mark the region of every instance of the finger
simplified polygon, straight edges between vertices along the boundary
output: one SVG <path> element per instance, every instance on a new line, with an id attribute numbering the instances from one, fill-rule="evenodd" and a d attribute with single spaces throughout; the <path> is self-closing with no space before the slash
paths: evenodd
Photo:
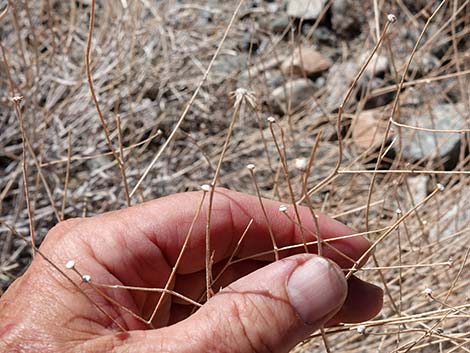
<path id="1" fill-rule="evenodd" d="M 175 352 L 178 341 L 178 352 L 227 351 L 245 353 L 266 351 L 273 352 L 287 352 L 294 346 L 323 324 L 337 312 L 346 298 L 347 286 L 345 278 L 338 266 L 323 258 L 313 255 L 297 255 L 271 264 L 239 280 L 213 297 L 194 315 L 188 319 L 170 327 L 157 331 L 143 331 L 130 333 L 123 351 L 130 352 L 153 352 L 157 346 L 161 351 Z"/>
<path id="2" fill-rule="evenodd" d="M 375 317 L 381 310 L 383 303 L 383 293 L 382 289 L 372 284 L 363 281 L 356 277 L 352 276 L 348 281 L 348 295 L 341 309 L 328 323 L 328 325 L 334 325 L 340 323 L 357 323 L 369 320 Z"/>
<path id="3" fill-rule="evenodd" d="M 141 245 L 149 242 L 159 249 L 169 265 L 175 264 L 202 196 L 202 191 L 173 195 L 127 209 L 110 213 L 93 218 L 88 223 L 88 230 L 81 229 L 82 236 L 94 251 L 96 257 L 116 273 L 117 269 L 129 278 L 129 266 L 122 266 L 123 262 L 121 248 L 138 260 L 128 262 L 136 265 L 151 266 L 152 260 L 147 257 L 151 252 L 148 245 Z M 211 227 L 211 248 L 214 252 L 214 258 L 216 262 L 229 256 L 234 250 L 239 239 L 250 220 L 254 220 L 240 247 L 239 256 L 244 257 L 273 248 L 266 221 L 259 203 L 256 197 L 223 189 L 217 189 L 214 196 Z M 205 236 L 208 207 L 206 202 L 194 225 L 188 246 L 178 269 L 179 273 L 189 273 L 199 271 L 205 268 Z M 263 200 L 278 247 L 294 244 L 301 244 L 303 236 L 301 230 L 278 211 L 280 203 L 269 200 Z M 341 252 L 354 259 L 358 259 L 369 246 L 368 241 L 361 237 L 337 240 L 331 244 Z M 346 226 L 319 213 L 320 234 L 324 238 L 328 238 L 348 235 L 353 232 Z M 303 226 L 311 231 L 315 231 L 315 225 L 308 208 L 298 207 Z M 326 255 L 343 266 L 351 266 L 350 262 L 336 253 L 326 249 Z M 309 240 L 315 240 L 311 234 L 304 234 Z M 137 272 L 147 271 L 146 268 L 135 268 Z M 109 244 L 113 244 L 113 251 L 109 252 Z M 96 235 L 97 229 L 101 230 L 100 235 Z"/>
<path id="4" fill-rule="evenodd" d="M 354 276 L 348 280 L 348 294 L 345 303 L 337 314 L 328 322 L 328 326 L 332 326 L 340 323 L 357 323 L 372 319 L 380 312 L 383 304 L 383 293 L 382 289 L 372 284 L 365 282 Z M 184 275 L 180 282 L 175 284 L 175 291 L 196 301 L 198 301 L 205 292 L 205 273 L 202 271 L 194 274 Z M 265 266 L 265 263 L 254 261 L 243 263 L 236 264 L 227 270 L 216 283 L 213 287 L 216 290 L 227 286 L 233 282 L 246 275 Z M 192 306 L 180 299 L 174 297 L 172 307 L 171 323 L 175 323 L 187 317 L 194 311 Z M 216 274 L 221 269 L 216 268 Z"/>
<path id="5" fill-rule="evenodd" d="M 221 288 L 227 287 L 228 285 L 241 278 L 265 266 L 268 263 L 259 261 L 250 260 L 232 265 L 226 268 L 222 262 L 214 265 L 213 270 L 214 283 L 212 285 L 213 290 L 216 292 Z M 178 276 L 174 288 L 175 291 L 186 297 L 198 302 L 203 298 L 206 290 L 206 276 L 205 269 L 197 272 Z M 173 303 L 182 304 L 190 304 L 182 299 L 175 297 L 173 299 Z"/>

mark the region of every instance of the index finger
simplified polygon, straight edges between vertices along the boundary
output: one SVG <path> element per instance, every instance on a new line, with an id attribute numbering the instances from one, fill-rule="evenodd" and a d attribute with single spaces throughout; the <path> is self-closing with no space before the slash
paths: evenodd
<path id="1" fill-rule="evenodd" d="M 152 262 L 145 258 L 147 252 L 139 244 L 143 236 L 158 247 L 170 266 L 175 264 L 202 198 L 203 192 L 191 192 L 173 195 L 155 200 L 123 210 L 113 212 L 98 216 L 89 221 L 102 230 L 99 239 L 95 236 L 88 238 L 93 249 L 103 247 L 107 238 L 113 238 L 125 235 L 126 247 L 134 249 L 133 256 L 141 256 L 142 264 Z M 244 257 L 274 249 L 267 222 L 258 199 L 253 196 L 224 189 L 217 188 L 214 195 L 210 233 L 211 237 L 211 249 L 214 253 L 214 261 L 217 262 L 229 257 L 235 249 L 240 238 L 251 219 L 254 219 L 239 249 L 238 257 Z M 315 236 L 310 232 L 315 232 L 316 227 L 308 208 L 299 206 L 299 214 L 303 227 L 309 231 L 303 231 L 279 211 L 280 202 L 269 200 L 263 200 L 270 226 L 277 244 L 279 248 L 289 245 L 302 244 L 304 236 L 308 241 L 315 241 Z M 187 247 L 178 268 L 178 273 L 191 273 L 205 269 L 206 223 L 208 208 L 207 199 L 194 223 Z M 356 260 L 369 248 L 369 243 L 364 237 L 357 237 L 336 240 L 330 244 L 337 250 L 336 252 L 325 246 L 323 254 L 344 267 L 351 267 L 352 263 L 346 257 Z M 349 235 L 354 232 L 346 226 L 317 212 L 321 238 L 325 239 Z M 316 251 L 311 246 L 310 251 Z"/>

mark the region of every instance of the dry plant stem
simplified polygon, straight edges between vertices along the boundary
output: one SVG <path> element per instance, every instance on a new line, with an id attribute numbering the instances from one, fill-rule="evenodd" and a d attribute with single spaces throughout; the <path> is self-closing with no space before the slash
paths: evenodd
<path id="1" fill-rule="evenodd" d="M 157 132 L 146 139 L 138 143 L 123 148 L 123 152 L 129 151 L 135 148 L 146 144 L 152 141 L 153 139 L 162 135 L 162 131 L 158 130 Z M 107 156 L 113 155 L 113 152 L 102 153 L 93 155 L 85 156 L 72 156 L 69 161 L 84 161 L 102 157 Z M 48 162 L 44 162 L 40 164 L 41 168 L 69 162 L 67 157 L 63 159 L 55 160 Z"/>
<path id="2" fill-rule="evenodd" d="M 59 212 L 55 204 L 51 190 L 48 184 L 41 167 L 40 168 L 40 163 L 36 155 L 29 139 L 25 131 L 24 130 L 25 143 L 36 167 L 38 172 L 38 184 L 41 180 L 52 208 L 55 217 L 58 222 L 61 220 Z M 20 125 L 23 130 L 24 128 L 24 120 L 23 123 Z"/>
<path id="3" fill-rule="evenodd" d="M 403 353 L 407 353 L 408 352 L 425 338 L 433 332 L 435 328 L 437 328 L 452 312 L 453 311 L 449 311 L 448 313 L 441 318 L 435 323 L 427 330 L 425 332 L 421 337 L 414 341 L 409 343 L 406 343 L 400 347 L 390 353 L 398 352 L 400 351 L 407 346 L 409 346 L 403 352 Z"/>
<path id="4" fill-rule="evenodd" d="M 302 194 L 306 202 L 314 222 L 316 228 L 316 232 L 315 232 L 318 244 L 317 249 L 318 247 L 318 255 L 321 256 L 323 255 L 323 246 L 321 237 L 320 226 L 318 221 L 318 217 L 315 212 L 312 204 L 310 198 L 307 193 L 307 188 L 308 178 L 310 174 L 316 155 L 320 142 L 322 137 L 323 131 L 320 131 L 317 136 L 314 144 L 311 151 L 306 170 L 304 172 L 301 177 L 302 183 Z"/>
<path id="5" fill-rule="evenodd" d="M 65 212 L 67 197 L 67 193 L 69 181 L 70 173 L 70 165 L 72 145 L 71 142 L 71 134 L 69 131 L 68 136 L 68 140 L 67 159 L 66 172 L 64 184 L 64 191 L 61 210 L 61 214 L 60 219 L 63 220 L 65 219 Z"/>
<path id="6" fill-rule="evenodd" d="M 118 131 L 119 156 L 116 157 L 120 159 L 120 160 L 122 176 L 123 180 L 127 180 L 126 175 L 125 161 L 123 144 L 122 131 L 121 118 L 119 114 L 117 114 L 116 117 L 116 123 Z M 132 206 L 131 205 L 131 200 L 129 194 L 129 190 L 128 183 L 124 182 L 126 202 L 128 207 Z"/>
<path id="7" fill-rule="evenodd" d="M 382 229 L 366 232 L 358 233 L 350 235 L 337 237 L 326 239 L 322 239 L 323 244 L 325 245 L 328 243 L 343 239 L 347 239 L 354 238 L 360 236 L 369 235 L 373 233 L 379 233 L 383 231 L 390 229 L 390 226 Z M 253 259 L 259 258 L 264 256 L 273 254 L 273 250 L 269 250 L 241 258 L 232 261 L 232 265 L 233 264 Z M 303 248 L 304 244 L 296 244 L 282 247 L 277 250 L 280 252 L 292 250 L 297 250 Z M 341 252 L 334 248 L 341 256 L 346 256 L 345 258 L 351 261 L 352 264 L 354 261 Z M 319 244 L 316 240 L 307 243 L 307 247 Z M 291 217 L 290 219 L 291 222 L 295 222 Z"/>
<path id="8" fill-rule="evenodd" d="M 195 224 L 198 218 L 202 208 L 207 192 L 203 190 L 203 193 L 199 204 L 191 224 L 189 228 L 180 252 L 174 266 L 173 267 L 163 291 L 168 291 L 173 281 L 180 263 L 190 239 Z M 155 317 L 165 297 L 166 292 L 162 292 L 162 294 L 159 299 L 150 317 L 146 322 L 150 325 Z"/>
<path id="9" fill-rule="evenodd" d="M 468 247 L 461 265 L 458 272 L 453 281 L 443 301 L 445 303 L 447 302 L 461 275 L 469 257 L 470 253 L 470 246 Z"/>
<path id="10" fill-rule="evenodd" d="M 404 128 L 407 128 L 413 130 L 420 131 L 436 133 L 469 133 L 470 129 L 446 129 L 448 130 L 442 129 L 438 129 L 419 127 L 413 126 L 397 122 L 391 116 L 390 121 L 393 125 Z"/>
<path id="11" fill-rule="evenodd" d="M 87 79 L 90 91 L 95 107 L 97 111 L 100 122 L 102 126 L 106 141 L 117 163 L 120 170 L 123 184 L 126 191 L 126 197 L 128 192 L 128 186 L 127 179 L 125 171 L 124 166 L 120 157 L 116 152 L 114 147 L 111 141 L 110 135 L 104 116 L 102 112 L 95 92 L 91 70 L 91 49 L 93 33 L 94 29 L 95 13 L 96 0 L 91 0 L 90 9 L 90 14 L 89 29 L 88 33 L 85 57 L 85 62 Z M 130 204 L 129 200 L 127 204 Z"/>
<path id="12" fill-rule="evenodd" d="M 280 147 L 275 134 L 272 121 L 269 121 L 269 128 L 274 142 L 279 155 L 282 167 L 288 188 L 291 200 L 298 223 L 301 227 L 302 223 L 300 217 L 299 211 L 298 210 L 298 206 L 295 200 L 295 196 L 290 179 L 289 174 L 288 166 L 287 164 L 285 147 L 284 134 L 282 127 L 279 126 L 281 134 L 281 139 L 283 144 L 283 148 Z M 305 253 L 309 253 L 307 245 L 307 241 L 304 234 L 303 227 L 300 228 Z"/>
<path id="13" fill-rule="evenodd" d="M 36 250 L 36 242 L 34 222 L 33 217 L 29 193 L 28 179 L 27 166 L 26 143 L 26 139 L 27 139 L 23 120 L 20 107 L 19 105 L 22 98 L 12 98 L 15 106 L 15 110 L 20 127 L 22 136 L 22 160 L 23 182 L 28 215 L 30 234 L 32 247 L 33 257 L 34 257 Z"/>
<path id="14" fill-rule="evenodd" d="M 209 74 L 212 68 L 233 25 L 236 19 L 240 9 L 244 2 L 244 0 L 240 0 L 237 6 L 218 46 L 208 66 L 195 91 L 168 138 L 147 167 L 130 194 L 130 197 L 134 197 L 133 196 L 160 157 L 163 152 L 174 138 L 181 125 L 189 112 L 191 107 L 199 93 Z"/>
<path id="15" fill-rule="evenodd" d="M 215 191 L 215 187 L 219 176 L 223 160 L 227 150 L 240 109 L 244 101 L 244 96 L 240 99 L 237 99 L 235 103 L 234 110 L 224 143 L 214 175 L 209 193 L 209 201 L 207 214 L 206 229 L 205 239 L 206 245 L 205 251 L 206 251 L 205 265 L 206 269 L 206 290 L 207 300 L 209 300 L 213 293 L 211 288 L 212 280 L 212 255 L 210 239 L 213 201 Z"/>
<path id="16" fill-rule="evenodd" d="M 365 62 L 362 66 L 359 72 L 356 76 L 353 82 L 349 88 L 342 102 L 339 107 L 338 112 L 336 128 L 337 132 L 338 146 L 338 157 L 337 162 L 332 172 L 321 182 L 309 191 L 306 195 L 310 196 L 318 190 L 325 186 L 335 178 L 341 166 L 343 158 L 343 140 L 341 131 L 342 123 L 342 118 L 344 111 L 344 109 L 350 98 L 359 80 L 362 76 L 373 57 L 382 44 L 383 41 L 390 26 L 391 22 L 387 21 L 383 29 L 379 39 Z M 297 202 L 300 203 L 304 200 L 304 196 Z"/>
<path id="17" fill-rule="evenodd" d="M 325 349 L 327 353 L 331 353 L 330 345 L 329 345 L 326 333 L 325 334 L 325 329 L 323 325 L 320 327 L 320 331 L 321 335 L 324 345 Z"/>
<path id="18" fill-rule="evenodd" d="M 389 299 L 391 305 L 396 314 L 399 315 L 400 310 L 399 309 L 395 302 L 388 285 L 385 277 L 383 273 L 376 255 L 372 253 L 372 257 L 374 264 L 378 270 L 379 276 L 382 283 L 384 287 L 384 290 L 386 294 Z"/>
<path id="19" fill-rule="evenodd" d="M 215 283 L 222 275 L 227 269 L 227 268 L 233 264 L 233 259 L 236 255 L 238 252 L 239 248 L 254 221 L 254 219 L 250 219 L 250 220 L 247 226 L 241 236 L 235 248 L 227 262 L 222 269 L 219 274 L 215 277 L 214 282 Z"/>
<path id="20" fill-rule="evenodd" d="M 139 287 L 120 285 L 112 285 L 97 283 L 91 280 L 91 283 L 96 287 L 108 288 L 113 289 L 121 289 L 133 291 L 147 292 L 164 293 L 180 298 L 188 303 L 197 307 L 201 307 L 201 304 L 179 293 L 172 290 L 161 288 L 151 288 Z M 147 322 L 146 320 L 143 321 Z"/>
<path id="21" fill-rule="evenodd" d="M 419 322 L 423 320 L 439 320 L 445 315 L 454 311 L 448 309 L 439 309 L 405 317 L 396 317 L 379 320 L 376 320 L 362 323 L 360 324 L 369 327 L 378 327 L 386 325 L 397 325 L 407 323 Z M 333 328 L 327 331 L 327 334 L 331 334 L 335 333 L 349 331 L 357 325 L 344 325 L 347 327 Z M 455 307 L 458 309 L 468 309 L 470 306 L 470 304 Z M 318 337 L 318 334 L 314 334 L 309 337 Z M 450 317 L 457 317 L 459 316 L 454 314 Z"/>
<path id="22" fill-rule="evenodd" d="M 465 70 L 456 73 L 444 74 L 444 75 L 407 81 L 403 84 L 402 88 L 411 87 L 416 85 L 425 84 L 429 84 L 429 83 L 452 78 L 458 78 L 462 76 L 470 75 L 470 70 Z M 389 93 L 396 92 L 397 84 L 376 89 L 371 92 L 370 97 L 375 97 L 384 94 Z"/>
<path id="23" fill-rule="evenodd" d="M 436 194 L 442 190 L 438 187 L 424 199 L 418 203 L 413 208 L 409 210 L 402 216 L 386 231 L 379 237 L 361 257 L 354 265 L 352 269 L 348 273 L 346 276 L 347 279 L 351 277 L 354 272 L 358 269 L 358 265 L 367 257 L 372 253 L 379 243 L 383 241 L 391 232 L 395 230 L 398 225 L 400 224 L 407 218 L 417 209 L 426 203 L 436 195 Z"/>
<path id="24" fill-rule="evenodd" d="M 354 259 L 353 259 L 334 247 L 334 246 L 330 244 L 324 240 L 320 240 L 320 244 L 318 240 L 314 243 L 318 245 L 324 243 L 325 246 L 329 248 L 333 251 L 353 264 L 355 263 Z M 288 218 L 290 222 L 297 226 L 302 230 L 313 235 L 315 237 L 317 237 L 317 233 L 314 232 L 295 221 L 294 219 L 287 214 L 287 212 L 283 212 L 284 215 Z M 310 243 L 306 243 L 307 245 Z"/>
<path id="25" fill-rule="evenodd" d="M 3 20 L 4 16 L 5 17 L 9 10 L 9 4 L 7 1 L 5 9 L 1 12 L 0 13 L 0 21 Z"/>
<path id="26" fill-rule="evenodd" d="M 420 43 L 427 29 L 434 18 L 446 2 L 448 0 L 443 0 L 432 14 L 428 19 L 416 42 L 407 62 L 402 75 L 401 80 L 396 90 L 396 93 L 389 119 L 384 135 L 372 177 L 369 188 L 367 198 L 367 205 L 365 213 L 365 220 L 366 230 L 369 229 L 369 222 L 370 204 L 377 174 L 375 172 L 379 167 L 382 161 L 382 157 L 385 149 L 385 145 L 387 141 L 389 136 L 393 118 L 398 108 L 400 95 L 408 70 Z"/>
<path id="27" fill-rule="evenodd" d="M 273 247 L 274 252 L 275 256 L 275 260 L 278 261 L 279 259 L 278 247 L 272 229 L 271 225 L 264 206 L 259 188 L 258 183 L 257 184 L 255 173 L 253 169 L 250 169 L 250 174 L 255 188 L 259 203 L 263 213 L 264 218 L 266 223 Z"/>
<path id="28" fill-rule="evenodd" d="M 416 170 L 412 169 L 406 170 L 382 170 L 376 169 L 378 170 L 339 170 L 337 174 L 413 174 L 418 175 L 422 174 L 429 175 L 470 175 L 470 171 L 461 170 L 453 171 L 426 170 Z"/>
<path id="29" fill-rule="evenodd" d="M 250 220 L 247 226 L 241 236 L 234 250 L 224 266 L 215 278 L 213 279 L 212 286 L 216 283 L 230 266 L 235 263 L 233 260 L 236 255 L 237 254 L 242 243 L 250 228 L 253 223 L 254 219 L 250 219 Z M 206 292 L 204 291 L 199 298 L 198 302 L 200 302 L 204 300 L 206 296 Z M 194 308 L 193 313 L 195 310 Z"/>

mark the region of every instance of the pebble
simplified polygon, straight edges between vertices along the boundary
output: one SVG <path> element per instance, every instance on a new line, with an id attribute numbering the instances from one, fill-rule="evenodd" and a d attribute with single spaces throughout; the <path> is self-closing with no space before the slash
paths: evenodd
<path id="1" fill-rule="evenodd" d="M 420 175 L 416 176 L 407 178 L 407 182 L 409 187 L 415 203 L 416 203 L 424 199 L 427 195 L 427 185 L 429 180 L 429 176 L 425 175 Z"/>
<path id="2" fill-rule="evenodd" d="M 345 95 L 359 70 L 357 63 L 352 61 L 335 63 L 329 70 L 326 80 L 326 93 L 325 95 L 326 99 L 322 107 L 328 111 L 332 111 L 338 108 L 344 99 Z M 349 102 L 353 101 L 355 97 L 351 97 Z"/>
<path id="3" fill-rule="evenodd" d="M 403 155 L 407 160 L 416 161 L 422 159 L 432 159 L 436 158 L 443 159 L 449 156 L 458 145 L 462 134 L 456 133 L 438 133 L 423 131 L 407 128 L 401 128 L 402 139 L 407 142 L 402 149 Z M 425 110 L 420 114 L 416 114 L 414 109 L 412 114 L 404 111 L 402 116 L 400 122 L 407 125 L 418 127 L 445 130 L 452 130 L 470 128 L 461 115 L 465 112 L 464 106 L 461 102 L 457 104 L 438 104 L 431 108 L 431 112 Z"/>
<path id="4" fill-rule="evenodd" d="M 332 64 L 331 60 L 323 55 L 318 51 L 313 48 L 309 47 L 301 47 L 295 49 L 293 55 L 289 57 L 282 63 L 281 68 L 282 72 L 286 75 L 290 75 L 292 70 L 292 74 L 299 76 L 303 76 L 304 72 L 308 76 L 322 72 L 328 70 Z"/>
<path id="5" fill-rule="evenodd" d="M 384 73 L 388 71 L 389 65 L 388 59 L 387 56 L 383 55 L 374 55 L 370 62 L 366 68 L 365 73 L 368 77 L 374 77 Z M 360 60 L 361 66 L 366 61 L 369 55 L 369 53 L 363 53 L 365 54 L 361 55 Z"/>
<path id="6" fill-rule="evenodd" d="M 297 18 L 301 18 L 305 20 L 309 20 L 318 18 L 324 7 L 327 1 L 328 0 L 289 0 L 287 6 L 287 11 L 288 15 Z"/>
<path id="7" fill-rule="evenodd" d="M 272 95 L 273 102 L 277 108 L 279 108 L 283 113 L 287 113 L 287 110 L 289 99 L 290 103 L 291 111 L 296 110 L 302 106 L 309 99 L 313 96 L 316 90 L 313 84 L 310 80 L 306 79 L 297 79 L 295 80 L 289 81 L 284 85 L 277 88 L 273 90 Z"/>
<path id="8" fill-rule="evenodd" d="M 352 123 L 352 138 L 356 146 L 363 150 L 373 147 L 380 147 L 381 144 L 386 131 L 386 122 L 381 117 L 382 114 L 380 110 L 373 109 L 375 110 L 367 110 L 363 111 L 354 117 Z"/>
<path id="9" fill-rule="evenodd" d="M 286 28 L 290 25 L 290 19 L 287 15 L 283 14 L 277 17 L 272 21 L 270 25 L 271 31 L 278 34 L 284 32 Z"/>

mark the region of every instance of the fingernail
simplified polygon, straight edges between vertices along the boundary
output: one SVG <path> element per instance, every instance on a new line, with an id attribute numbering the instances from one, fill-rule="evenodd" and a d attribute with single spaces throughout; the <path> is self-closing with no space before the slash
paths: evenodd
<path id="1" fill-rule="evenodd" d="M 302 320 L 308 325 L 313 325 L 330 318 L 340 307 L 344 302 L 347 292 L 347 284 L 344 276 L 339 269 L 327 260 L 321 257 L 316 256 L 299 266 L 291 275 L 288 281 L 287 286 L 288 295 L 292 306 L 293 306 Z"/>

